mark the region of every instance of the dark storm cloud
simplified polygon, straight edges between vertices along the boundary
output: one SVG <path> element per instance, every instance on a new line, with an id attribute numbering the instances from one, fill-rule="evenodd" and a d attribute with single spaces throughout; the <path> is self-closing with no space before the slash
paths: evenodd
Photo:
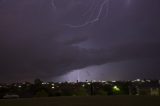
<path id="1" fill-rule="evenodd" d="M 80 28 L 73 28 L 66 26 L 66 24 L 77 25 L 81 25 L 91 17 L 94 18 L 99 11 L 98 10 L 103 2 L 104 0 L 96 1 L 98 0 L 85 0 L 87 1 L 79 0 L 55 0 L 53 5 L 53 0 L 2 0 L 0 6 L 0 46 L 1 50 L 0 54 L 1 60 L 0 59 L 1 80 L 8 80 L 7 76 L 12 80 L 22 79 L 23 80 L 30 80 L 36 78 L 48 79 L 65 74 L 73 70 L 101 64 L 112 63 L 121 61 L 151 58 L 155 62 L 155 58 L 160 59 L 160 39 L 159 34 L 160 20 L 158 0 L 148 1 L 150 0 L 130 0 L 130 4 L 127 0 L 111 1 L 108 15 L 106 15 L 106 7 L 100 17 L 99 21 Z M 84 12 L 89 9 L 91 2 L 95 9 L 95 13 L 91 9 L 86 16 L 83 17 Z"/>

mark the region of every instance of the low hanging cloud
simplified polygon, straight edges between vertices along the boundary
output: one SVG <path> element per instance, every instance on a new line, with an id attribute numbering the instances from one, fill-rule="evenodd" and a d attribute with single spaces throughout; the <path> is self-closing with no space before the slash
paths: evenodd
<path id="1" fill-rule="evenodd" d="M 70 0 L 67 2 L 64 0 L 60 1 L 56 0 L 55 1 L 56 8 L 53 8 L 52 0 L 15 0 L 13 1 L 9 0 L 1 1 L 0 2 L 0 46 L 1 50 L 0 55 L 0 68 L 1 72 L 0 79 L 6 81 L 9 77 L 11 81 L 12 80 L 29 80 L 37 78 L 41 78 L 46 80 L 51 79 L 55 77 L 63 75 L 73 70 L 85 68 L 85 67 L 121 61 L 148 58 L 160 58 L 160 47 L 159 38 L 158 34 L 160 34 L 158 30 L 159 23 L 157 12 L 153 13 L 156 9 L 151 10 L 152 17 L 146 13 L 141 15 L 142 10 L 138 12 L 136 9 L 142 7 L 138 5 L 136 8 L 132 8 L 129 12 L 123 10 L 126 5 L 118 5 L 119 2 L 123 4 L 124 0 L 120 1 L 117 3 L 114 1 L 111 2 L 110 12 L 114 12 L 105 19 L 102 18 L 101 20 L 91 25 L 86 26 L 82 28 L 71 28 L 64 25 L 66 24 L 71 23 L 82 23 L 81 19 L 75 17 L 80 17 L 81 15 L 78 16 L 77 12 L 81 13 L 88 8 L 87 7 L 91 1 L 90 0 L 84 1 L 80 0 L 76 1 Z M 145 20 L 135 23 L 135 19 L 140 19 L 145 16 L 149 16 Z M 142 8 L 148 8 L 145 4 Z M 139 3 L 137 0 L 134 4 Z M 149 24 L 144 26 L 146 22 Z M 130 17 L 131 14 L 135 17 Z M 158 5 L 154 7 L 158 8 Z M 116 9 L 112 8 L 116 6 Z M 157 16 L 154 21 L 154 17 Z M 98 3 L 100 4 L 103 0 Z M 99 4 L 96 8 L 98 7 L 99 10 Z M 95 6 L 97 5 L 93 3 Z"/>

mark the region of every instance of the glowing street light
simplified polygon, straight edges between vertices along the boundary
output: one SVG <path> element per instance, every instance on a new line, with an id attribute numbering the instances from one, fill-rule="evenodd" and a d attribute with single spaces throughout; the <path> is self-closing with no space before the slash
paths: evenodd
<path id="1" fill-rule="evenodd" d="M 86 84 L 91 85 L 91 83 L 89 82 Z"/>
<path id="2" fill-rule="evenodd" d="M 113 89 L 115 91 L 120 91 L 120 87 L 119 89 L 117 86 L 114 86 Z"/>
<path id="3" fill-rule="evenodd" d="M 82 86 L 83 87 L 85 87 L 84 83 Z"/>

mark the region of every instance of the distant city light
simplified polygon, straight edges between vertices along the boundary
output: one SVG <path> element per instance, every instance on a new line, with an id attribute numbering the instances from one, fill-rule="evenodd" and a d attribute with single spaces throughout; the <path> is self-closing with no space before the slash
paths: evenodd
<path id="1" fill-rule="evenodd" d="M 44 82 L 42 82 L 42 85 L 46 85 L 46 83 Z"/>
<path id="2" fill-rule="evenodd" d="M 53 89 L 56 87 L 52 86 L 52 90 Z"/>
<path id="3" fill-rule="evenodd" d="M 146 81 L 142 80 L 140 81 L 143 83 Z"/>
<path id="4" fill-rule="evenodd" d="M 89 85 L 92 84 L 88 82 L 87 84 Z"/>
<path id="5" fill-rule="evenodd" d="M 105 83 L 107 81 L 102 81 L 100 82 Z"/>
<path id="6" fill-rule="evenodd" d="M 112 82 L 116 82 L 114 79 Z"/>
<path id="7" fill-rule="evenodd" d="M 146 80 L 148 82 L 152 82 L 150 80 Z"/>
<path id="8" fill-rule="evenodd" d="M 140 79 L 136 79 L 136 81 L 140 82 L 141 80 Z"/>

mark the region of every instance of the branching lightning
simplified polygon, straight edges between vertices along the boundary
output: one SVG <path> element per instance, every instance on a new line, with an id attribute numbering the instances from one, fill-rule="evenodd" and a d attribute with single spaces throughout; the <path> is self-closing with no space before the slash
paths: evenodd
<path id="1" fill-rule="evenodd" d="M 78 25 L 68 24 L 64 24 L 67 26 L 73 28 L 79 28 L 84 27 L 88 25 L 92 24 L 100 20 L 100 18 L 105 7 L 108 9 L 106 11 L 108 12 L 106 13 L 108 16 L 109 8 L 109 0 L 104 0 L 100 5 L 99 7 L 97 6 L 97 2 L 96 4 L 94 0 L 92 4 L 91 2 L 91 5 L 89 9 L 83 14 L 83 16 L 87 14 L 90 14 L 88 13 L 94 11 L 95 6 L 97 8 L 100 8 L 98 10 L 98 12 L 96 16 L 97 17 L 95 17 L 90 20 L 88 20 L 82 24 Z"/>
<path id="2" fill-rule="evenodd" d="M 51 0 L 51 9 L 52 7 L 55 11 L 57 8 L 55 2 L 55 0 Z"/>

